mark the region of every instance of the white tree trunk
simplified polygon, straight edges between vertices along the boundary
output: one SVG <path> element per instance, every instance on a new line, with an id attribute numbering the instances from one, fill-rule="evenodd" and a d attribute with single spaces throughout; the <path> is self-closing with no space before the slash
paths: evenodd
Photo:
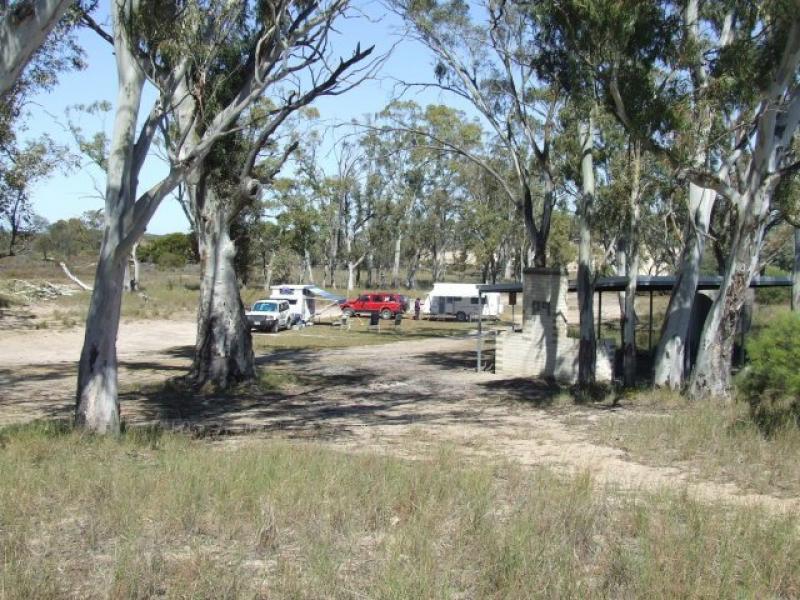
<path id="1" fill-rule="evenodd" d="M 347 294 L 350 295 L 355 286 L 355 273 L 358 263 L 351 261 L 347 261 L 348 278 L 347 281 Z"/>
<path id="2" fill-rule="evenodd" d="M 12 88 L 33 55 L 40 46 L 71 4 L 73 0 L 22 0 L 6 11 L 0 19 L 0 97 Z"/>
<path id="3" fill-rule="evenodd" d="M 115 118 L 108 157 L 105 208 L 106 225 L 87 318 L 84 343 L 80 358 L 77 387 L 75 421 L 77 426 L 101 434 L 118 434 L 120 426 L 117 387 L 117 367 L 116 342 L 123 289 L 125 264 L 130 247 L 125 247 L 123 223 L 130 214 L 135 197 L 135 186 L 131 181 L 131 158 L 145 76 L 135 62 L 128 48 L 126 35 L 119 25 L 122 16 L 115 9 L 115 51 L 119 83 Z"/>
<path id="4" fill-rule="evenodd" d="M 637 361 L 636 332 L 636 321 L 635 302 L 640 254 L 638 233 L 640 216 L 640 184 L 641 162 L 641 149 L 638 144 L 634 144 L 631 165 L 631 185 L 628 209 L 627 238 L 629 245 L 629 258 L 626 262 L 626 275 L 627 279 L 623 314 L 623 377 L 625 386 L 633 386 L 636 382 Z"/>
<path id="5" fill-rule="evenodd" d="M 514 263 L 513 254 L 509 248 L 506 254 L 504 266 L 504 280 L 509 281 L 514 279 Z"/>
<path id="6" fill-rule="evenodd" d="M 671 295 L 654 361 L 654 385 L 659 386 L 666 386 L 672 389 L 681 389 L 685 378 L 686 344 L 692 308 L 700 273 L 700 266 L 709 226 L 711 213 L 716 197 L 716 192 L 690 184 L 689 189 L 689 221 L 684 231 L 685 239 L 677 279 Z"/>
<path id="7" fill-rule="evenodd" d="M 579 261 L 577 277 L 577 291 L 579 307 L 579 323 L 580 327 L 578 384 L 582 387 L 592 386 L 595 381 L 596 353 L 596 343 L 593 307 L 594 285 L 592 270 L 591 235 L 590 222 L 595 195 L 595 185 L 593 161 L 593 127 L 591 119 L 579 125 L 579 134 L 582 150 L 581 164 L 582 192 L 578 209 L 579 231 Z"/>
<path id="8" fill-rule="evenodd" d="M 624 277 L 629 273 L 628 265 L 627 248 L 629 244 L 628 236 L 629 232 L 627 230 L 625 235 L 619 237 L 616 242 L 615 247 L 614 261 L 615 273 L 617 276 Z M 625 305 L 625 291 L 618 292 L 618 301 L 621 315 L 624 319 Z"/>
<path id="9" fill-rule="evenodd" d="M 118 399 L 117 364 L 116 345 L 123 289 L 124 264 L 126 253 L 112 250 L 116 244 L 104 242 L 97 268 L 87 321 L 84 342 L 79 364 L 75 421 L 77 427 L 99 434 L 118 434 L 120 430 L 120 413 Z"/>
<path id="10" fill-rule="evenodd" d="M 131 280 L 131 286 L 134 291 L 140 290 L 140 263 L 138 259 L 138 248 L 139 242 L 138 242 L 134 243 L 131 252 L 131 258 L 133 266 L 133 276 Z"/>
<path id="11" fill-rule="evenodd" d="M 741 217 L 732 241 L 730 254 L 718 295 L 709 312 L 700 338 L 697 360 L 690 382 L 690 393 L 693 398 L 715 397 L 726 399 L 730 397 L 732 352 L 740 314 L 751 279 L 757 271 L 766 222 L 765 207 L 769 203 L 762 190 L 756 197 L 745 201 L 746 209 L 740 212 Z"/>
<path id="12" fill-rule="evenodd" d="M 400 277 L 400 271 L 401 255 L 403 235 L 402 232 L 399 232 L 395 241 L 394 253 L 391 277 L 391 286 L 394 290 L 398 286 Z"/>
<path id="13" fill-rule="evenodd" d="M 202 189 L 198 191 L 205 199 L 193 201 L 199 209 L 198 219 L 198 240 L 201 264 L 201 283 L 195 355 L 190 377 L 195 384 L 201 386 L 208 384 L 220 389 L 225 389 L 239 382 L 251 379 L 255 376 L 254 358 L 250 330 L 244 311 L 234 265 L 236 247 L 230 236 L 230 228 L 223 200 L 218 199 L 211 191 Z"/>
<path id="14" fill-rule="evenodd" d="M 313 284 L 314 280 L 311 258 L 309 250 L 306 247 L 304 250 L 304 277 L 306 282 Z"/>

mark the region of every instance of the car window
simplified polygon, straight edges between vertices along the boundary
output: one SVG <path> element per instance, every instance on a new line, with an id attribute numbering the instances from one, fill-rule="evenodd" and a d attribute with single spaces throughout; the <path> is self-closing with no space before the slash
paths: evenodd
<path id="1" fill-rule="evenodd" d="M 269 312 L 277 310 L 276 303 L 270 302 L 261 302 L 255 304 L 254 309 L 256 311 Z"/>
<path id="2" fill-rule="evenodd" d="M 362 295 L 358 296 L 357 300 L 361 302 L 365 302 L 369 301 L 369 296 L 365 295 Z"/>
<path id="3" fill-rule="evenodd" d="M 296 305 L 297 304 L 297 300 L 295 299 L 291 300 L 288 300 L 288 304 L 292 305 Z"/>

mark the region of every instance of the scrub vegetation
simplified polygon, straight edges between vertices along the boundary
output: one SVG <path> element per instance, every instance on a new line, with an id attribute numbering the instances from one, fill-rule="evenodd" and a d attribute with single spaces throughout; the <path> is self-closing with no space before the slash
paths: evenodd
<path id="1" fill-rule="evenodd" d="M 597 486 L 588 473 L 561 477 L 545 469 L 525 470 L 507 463 L 464 459 L 451 447 L 437 447 L 413 462 L 369 454 L 345 455 L 313 444 L 261 441 L 198 440 L 153 429 L 129 430 L 118 440 L 83 436 L 51 423 L 6 429 L 0 433 L 0 520 L 0 589 L 7 598 L 109 597 L 300 598 L 425 598 L 790 597 L 800 595 L 800 546 L 796 516 L 774 516 L 756 509 L 706 505 L 675 492 L 628 493 Z"/>

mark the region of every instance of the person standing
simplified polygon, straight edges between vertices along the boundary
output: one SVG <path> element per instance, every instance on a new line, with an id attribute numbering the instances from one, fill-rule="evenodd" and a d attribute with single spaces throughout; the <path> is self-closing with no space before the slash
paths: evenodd
<path id="1" fill-rule="evenodd" d="M 419 320 L 421 306 L 420 299 L 421 298 L 417 297 L 414 303 L 414 320 Z"/>

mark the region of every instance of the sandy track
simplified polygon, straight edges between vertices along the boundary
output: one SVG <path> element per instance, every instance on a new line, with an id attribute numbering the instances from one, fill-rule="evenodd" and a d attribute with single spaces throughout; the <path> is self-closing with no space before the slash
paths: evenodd
<path id="1" fill-rule="evenodd" d="M 301 374 L 297 383 L 279 392 L 248 392 L 232 397 L 179 397 L 154 385 L 185 372 L 189 362 L 187 349 L 194 341 L 194 323 L 183 321 L 140 321 L 123 324 L 119 337 L 123 418 L 131 422 L 162 422 L 263 436 L 311 439 L 353 452 L 376 451 L 412 458 L 426 455 L 430 448 L 448 442 L 468 456 L 509 459 L 528 466 L 544 465 L 568 472 L 590 472 L 598 483 L 630 490 L 676 488 L 700 499 L 759 505 L 775 511 L 799 510 L 798 500 L 743 493 L 733 484 L 700 480 L 682 466 L 656 467 L 632 462 L 624 451 L 594 443 L 591 438 L 592 421 L 607 413 L 594 408 L 551 408 L 550 403 L 559 390 L 528 381 L 508 380 L 474 370 L 474 340 L 449 338 L 406 341 L 387 345 L 324 350 L 282 350 L 257 358 L 265 368 Z M 63 331 L 0 332 L 0 424 L 69 415 L 72 409 L 76 363 L 82 339 L 82 329 Z M 615 413 L 624 418 L 626 410 Z"/>
<path id="2" fill-rule="evenodd" d="M 53 329 L 31 330 L 12 330 L 0 331 L 0 366 L 43 364 L 67 362 L 77 362 L 80 355 L 84 332 L 83 328 L 72 328 L 60 330 Z M 172 346 L 193 344 L 196 331 L 194 323 L 186 321 L 156 320 L 128 321 L 121 323 L 118 339 L 118 355 L 120 359 L 145 353 L 162 351 Z"/>

